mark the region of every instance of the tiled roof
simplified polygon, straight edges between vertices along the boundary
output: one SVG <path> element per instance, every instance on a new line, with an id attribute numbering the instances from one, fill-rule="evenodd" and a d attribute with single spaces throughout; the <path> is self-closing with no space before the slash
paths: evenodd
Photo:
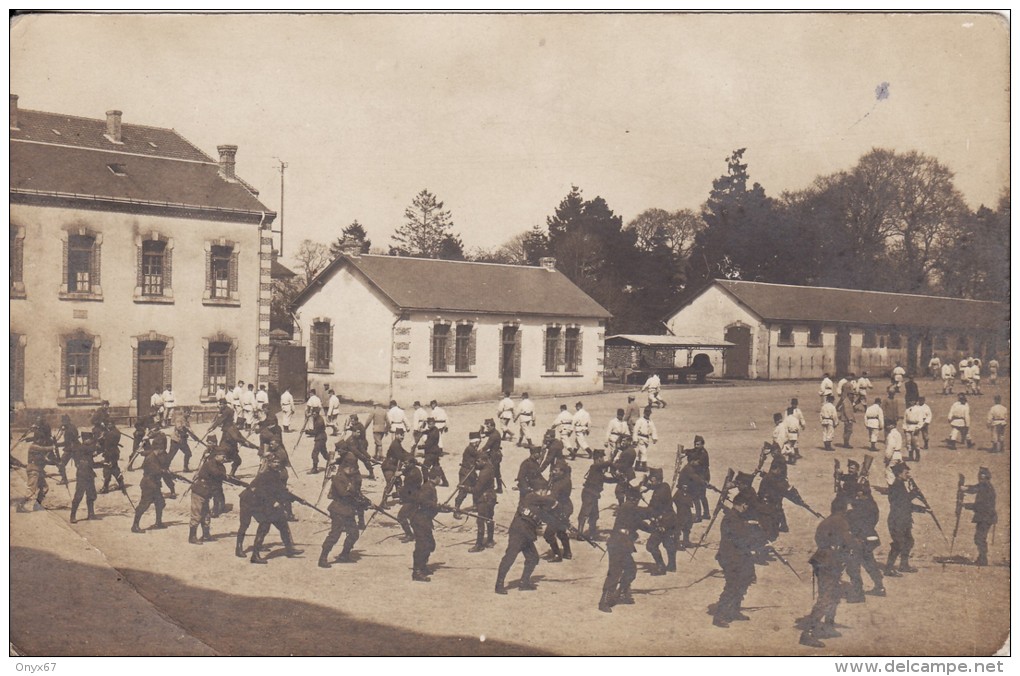
<path id="1" fill-rule="evenodd" d="M 730 293 L 753 312 L 766 320 L 773 321 L 868 324 L 872 325 L 961 329 L 965 328 L 997 330 L 1009 319 L 1009 308 L 999 303 L 942 297 L 818 287 L 808 287 L 716 279 L 715 283 Z"/>
<path id="2" fill-rule="evenodd" d="M 18 129 L 10 129 L 10 189 L 12 193 L 29 192 L 193 207 L 254 213 L 271 211 L 257 199 L 255 192 L 242 181 L 230 182 L 220 176 L 218 164 L 172 130 L 122 124 L 122 146 L 105 138 L 106 122 L 33 111 L 18 110 Z"/>
<path id="3" fill-rule="evenodd" d="M 539 267 L 505 265 L 391 256 L 365 255 L 350 257 L 345 255 L 337 258 L 302 291 L 291 305 L 296 308 L 329 280 L 342 265 L 350 265 L 401 310 L 443 310 L 447 311 L 551 316 L 581 318 L 610 318 L 610 313 L 585 293 L 560 272 Z"/>
<path id="4" fill-rule="evenodd" d="M 676 348 L 680 349 L 687 348 L 732 347 L 733 343 L 727 341 L 698 336 L 649 335 L 629 334 L 616 334 L 605 338 L 605 346 L 632 346 L 670 348 Z"/>

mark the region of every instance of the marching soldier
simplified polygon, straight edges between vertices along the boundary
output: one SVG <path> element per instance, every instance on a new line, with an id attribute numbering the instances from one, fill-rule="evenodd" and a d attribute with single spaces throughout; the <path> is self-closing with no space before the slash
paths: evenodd
<path id="1" fill-rule="evenodd" d="M 908 451 L 908 460 L 913 461 L 920 461 L 921 453 L 921 430 L 924 424 L 924 411 L 919 399 L 906 409 L 904 416 L 904 431 L 906 434 L 906 443 Z"/>
<path id="2" fill-rule="evenodd" d="M 622 604 L 629 605 L 634 603 L 630 587 L 637 573 L 633 555 L 636 551 L 634 543 L 637 537 L 637 530 L 650 530 L 647 520 L 648 516 L 648 509 L 639 506 L 640 489 L 625 483 L 623 490 L 623 500 L 617 512 L 613 528 L 607 544 L 608 562 L 608 569 L 598 607 L 600 611 L 610 613 L 613 605 Z"/>
<path id="3" fill-rule="evenodd" d="M 1001 402 L 1001 395 L 994 395 L 994 404 L 989 411 L 988 416 L 988 424 L 992 434 L 992 452 L 1004 452 L 1004 447 L 1005 431 L 1008 420 L 1008 412 L 1006 408 Z"/>
<path id="4" fill-rule="evenodd" d="M 572 490 L 571 471 L 570 467 L 564 459 L 560 458 L 551 468 L 549 486 L 550 492 L 555 501 L 555 505 L 550 509 L 551 520 L 547 522 L 544 538 L 551 548 L 549 560 L 553 562 L 560 562 L 565 559 L 571 559 L 572 555 L 568 531 L 573 510 L 573 506 L 570 496 Z"/>
<path id="5" fill-rule="evenodd" d="M 340 554 L 335 562 L 347 563 L 351 562 L 351 552 L 360 535 L 356 516 L 372 503 L 361 492 L 361 478 L 357 468 L 357 460 L 351 461 L 352 456 L 345 456 L 340 469 L 332 478 L 329 494 L 331 502 L 328 509 L 331 517 L 331 528 L 323 542 L 318 564 L 319 568 L 330 568 L 329 554 L 342 535 L 347 535 Z"/>
<path id="6" fill-rule="evenodd" d="M 281 407 L 283 432 L 289 433 L 295 409 L 294 398 L 287 387 L 281 395 L 280 403 Z"/>
<path id="7" fill-rule="evenodd" d="M 755 553 L 767 543 L 765 535 L 757 521 L 748 513 L 749 499 L 745 492 L 741 491 L 732 499 L 732 508 L 725 508 L 725 513 L 720 526 L 720 544 L 716 559 L 724 572 L 725 584 L 716 605 L 710 607 L 714 626 L 728 628 L 731 621 L 746 620 L 750 619 L 740 612 L 741 604 L 748 589 L 756 580 L 755 567 Z"/>
<path id="8" fill-rule="evenodd" d="M 815 538 L 817 549 L 810 560 L 818 586 L 818 596 L 810 613 L 799 620 L 803 630 L 799 643 L 811 647 L 825 647 L 819 639 L 840 637 L 840 633 L 833 626 L 837 608 L 841 599 L 840 579 L 848 557 L 856 544 L 850 530 L 846 515 L 847 503 L 838 496 L 832 503 L 830 516 L 821 521 L 816 529 Z"/>
<path id="9" fill-rule="evenodd" d="M 530 399 L 528 392 L 523 392 L 520 401 L 515 409 L 514 420 L 518 423 L 519 429 L 517 446 L 529 446 L 533 444 L 532 434 L 536 423 L 534 405 Z"/>
<path id="10" fill-rule="evenodd" d="M 635 423 L 632 437 L 634 441 L 636 454 L 635 469 L 637 471 L 644 472 L 648 470 L 647 459 L 649 449 L 651 445 L 656 444 L 658 440 L 655 425 L 650 419 L 652 411 L 651 407 L 646 407 L 643 412 L 643 417 Z"/>
<path id="11" fill-rule="evenodd" d="M 168 473 L 159 453 L 149 445 L 143 445 L 141 453 L 144 457 L 142 466 L 143 476 L 139 483 L 141 491 L 141 496 L 135 511 L 131 532 L 136 533 L 144 533 L 140 526 L 141 518 L 151 505 L 155 507 L 155 523 L 151 528 L 158 529 L 167 528 L 162 519 L 165 503 L 161 490 L 161 484 L 163 479 Z"/>
<path id="12" fill-rule="evenodd" d="M 554 421 L 551 429 L 555 430 L 555 436 L 561 443 L 563 448 L 570 447 L 572 455 L 576 456 L 576 451 L 573 445 L 572 434 L 573 436 L 573 417 L 566 404 L 561 404 L 559 412 Z"/>
<path id="13" fill-rule="evenodd" d="M 652 493 L 648 501 L 648 515 L 650 536 L 646 544 L 646 549 L 652 556 L 657 567 L 651 574 L 656 576 L 676 571 L 677 529 L 677 520 L 670 486 L 663 479 L 663 470 L 659 468 L 652 468 L 647 475 L 646 484 Z M 660 546 L 665 548 L 667 563 L 663 561 Z"/>
<path id="14" fill-rule="evenodd" d="M 869 433 L 870 451 L 877 451 L 877 445 L 880 431 L 885 427 L 884 415 L 881 404 L 881 399 L 876 398 L 873 404 L 868 407 L 865 412 L 865 426 Z"/>
<path id="15" fill-rule="evenodd" d="M 917 493 L 909 488 L 911 476 L 909 465 L 902 462 L 891 467 L 895 478 L 889 490 L 889 512 L 887 522 L 891 540 L 890 550 L 884 572 L 888 577 L 901 577 L 903 573 L 914 573 L 918 570 L 910 565 L 909 559 L 914 543 L 912 535 L 912 512 L 925 512 L 924 507 L 913 503 Z M 893 567 L 898 558 L 901 564 L 898 570 Z"/>
<path id="16" fill-rule="evenodd" d="M 295 548 L 286 513 L 285 504 L 291 500 L 281 474 L 278 458 L 271 458 L 268 463 L 268 470 L 257 475 L 241 493 L 239 499 L 239 527 L 234 555 L 244 558 L 243 541 L 252 518 L 258 523 L 250 559 L 252 564 L 267 564 L 266 560 L 261 557 L 260 551 L 271 526 L 275 526 L 279 532 L 285 548 L 285 555 L 289 558 L 301 555 L 303 550 Z"/>
<path id="17" fill-rule="evenodd" d="M 200 545 L 205 541 L 211 541 L 211 515 L 210 502 L 215 499 L 217 495 L 223 496 L 222 483 L 226 476 L 225 462 L 227 457 L 222 450 L 218 449 L 211 452 L 207 458 L 198 469 L 192 484 L 189 526 L 189 543 Z M 203 534 L 199 540 L 197 533 L 200 526 Z M 215 436 L 212 441 L 215 445 Z"/>
<path id="18" fill-rule="evenodd" d="M 834 451 L 832 444 L 834 438 L 835 428 L 838 424 L 838 413 L 834 404 L 832 394 L 826 396 L 820 410 L 820 419 L 822 430 L 822 437 L 824 449 L 828 451 Z"/>
<path id="19" fill-rule="evenodd" d="M 500 425 L 502 440 L 512 440 L 513 436 L 510 426 L 514 419 L 514 413 L 515 405 L 511 397 L 511 394 L 508 390 L 504 395 L 503 399 L 497 404 L 496 415 Z"/>
<path id="20" fill-rule="evenodd" d="M 593 450 L 593 461 L 585 475 L 581 493 L 581 504 L 578 516 L 578 537 L 584 533 L 586 521 L 588 525 L 588 535 L 590 540 L 597 540 L 599 536 L 597 526 L 599 511 L 598 503 L 605 483 L 614 483 L 618 480 L 608 472 L 612 465 L 605 458 L 605 451 L 597 448 Z"/>
<path id="21" fill-rule="evenodd" d="M 584 451 L 589 459 L 593 458 L 591 448 L 588 440 L 591 424 L 591 415 L 585 410 L 582 402 L 578 401 L 575 405 L 575 412 L 572 420 L 575 444 L 571 449 L 571 460 L 575 459 L 578 450 Z"/>
<path id="22" fill-rule="evenodd" d="M 948 418 L 951 428 L 951 433 L 950 440 L 948 445 L 951 450 L 956 450 L 956 444 L 961 441 L 965 442 L 968 448 L 973 447 L 973 442 L 969 435 L 970 421 L 970 410 L 965 393 L 960 393 L 957 400 L 951 407 L 948 414 Z"/>
<path id="23" fill-rule="evenodd" d="M 996 502 L 996 495 L 995 490 L 991 483 L 991 471 L 986 467 L 980 467 L 978 475 L 979 483 L 964 489 L 964 493 L 976 495 L 974 502 L 963 504 L 964 508 L 974 512 L 973 522 L 976 526 L 974 540 L 978 550 L 978 555 L 975 561 L 975 565 L 982 566 L 988 566 L 988 532 L 997 521 Z"/>
<path id="24" fill-rule="evenodd" d="M 523 553 L 525 562 L 518 588 L 522 591 L 531 591 L 538 588 L 530 577 L 540 560 L 535 544 L 539 524 L 551 518 L 547 512 L 555 505 L 555 499 L 547 488 L 541 488 L 527 493 L 522 493 L 518 508 L 507 535 L 507 549 L 499 564 L 494 592 L 501 595 L 507 594 L 505 580 L 518 555 Z"/>
<path id="25" fill-rule="evenodd" d="M 486 456 L 480 454 L 476 461 L 475 472 L 468 479 L 472 496 L 474 510 L 480 515 L 476 519 L 477 534 L 475 546 L 468 551 L 475 553 L 494 546 L 494 511 L 497 503 L 495 478 L 495 472 L 491 462 Z"/>
<path id="26" fill-rule="evenodd" d="M 96 475 L 94 467 L 94 458 L 101 452 L 99 447 L 95 443 L 92 433 L 87 432 L 82 435 L 82 439 L 69 448 L 70 453 L 75 463 L 76 473 L 76 485 L 70 508 L 70 523 L 77 523 L 76 512 L 83 498 L 85 499 L 87 508 L 87 520 L 96 519 L 94 505 L 97 495 L 95 483 Z"/>

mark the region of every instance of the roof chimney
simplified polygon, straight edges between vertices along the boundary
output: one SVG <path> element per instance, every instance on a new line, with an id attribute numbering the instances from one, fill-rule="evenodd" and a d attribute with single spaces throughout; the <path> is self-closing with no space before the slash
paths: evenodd
<path id="1" fill-rule="evenodd" d="M 107 120 L 107 128 L 106 137 L 114 143 L 122 144 L 121 127 L 121 120 L 122 112 L 118 110 L 110 110 L 106 112 Z"/>
<path id="2" fill-rule="evenodd" d="M 547 270 L 554 271 L 556 270 L 556 259 L 553 257 L 543 257 L 539 259 L 539 263 L 541 267 Z"/>
<path id="3" fill-rule="evenodd" d="M 362 250 L 362 241 L 356 238 L 348 236 L 343 239 L 340 245 L 341 253 L 346 256 L 356 258 L 360 257 Z"/>
<path id="4" fill-rule="evenodd" d="M 10 94 L 10 106 L 9 110 L 10 120 L 10 129 L 18 129 L 18 95 Z"/>
<path id="5" fill-rule="evenodd" d="M 235 156 L 238 149 L 237 145 L 221 145 L 216 147 L 219 153 L 219 173 L 225 179 L 232 182 L 237 180 L 235 174 Z"/>

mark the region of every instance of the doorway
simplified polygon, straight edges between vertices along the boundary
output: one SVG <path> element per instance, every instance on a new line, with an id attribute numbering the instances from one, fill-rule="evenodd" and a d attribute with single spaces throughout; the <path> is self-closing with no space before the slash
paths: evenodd
<path id="1" fill-rule="evenodd" d="M 165 385 L 163 381 L 166 343 L 161 341 L 142 341 L 138 343 L 137 386 L 137 409 L 139 417 L 148 415 L 151 411 L 150 399 L 153 393 L 157 391 L 162 392 Z"/>
<path id="2" fill-rule="evenodd" d="M 836 334 L 835 359 L 835 369 L 834 376 L 847 375 L 850 371 L 851 347 L 851 339 L 849 330 L 845 328 L 839 328 Z"/>
<path id="3" fill-rule="evenodd" d="M 501 385 L 502 392 L 513 392 L 515 381 L 515 356 L 517 343 L 518 327 L 514 326 L 503 326 L 501 334 L 501 342 L 502 346 L 500 363 Z"/>
<path id="4" fill-rule="evenodd" d="M 748 378 L 751 355 L 751 328 L 746 326 L 733 326 L 726 329 L 724 339 L 735 345 L 728 349 L 724 361 L 724 375 L 728 378 Z"/>

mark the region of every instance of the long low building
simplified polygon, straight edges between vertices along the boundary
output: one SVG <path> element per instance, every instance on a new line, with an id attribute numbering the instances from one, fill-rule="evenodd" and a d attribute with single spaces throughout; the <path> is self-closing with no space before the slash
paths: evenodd
<path id="1" fill-rule="evenodd" d="M 309 386 L 318 389 L 330 385 L 344 398 L 382 403 L 394 398 L 405 407 L 414 399 L 454 402 L 496 397 L 504 391 L 538 394 L 564 394 L 599 391 L 603 388 L 605 325 L 611 314 L 557 270 L 553 259 L 543 259 L 541 267 L 504 265 L 362 254 L 355 244 L 330 264 L 297 296 L 292 305 L 307 352 Z"/>
<path id="2" fill-rule="evenodd" d="M 986 360 L 995 357 L 1007 363 L 1009 308 L 1001 303 L 929 296 L 726 280 L 717 280 L 691 294 L 663 320 L 673 334 L 695 334 L 719 338 L 735 345 L 724 353 L 723 376 L 730 378 L 773 379 L 819 378 L 825 373 L 836 374 L 866 371 L 873 375 L 887 373 L 898 363 L 911 372 L 923 371 L 933 353 L 943 361 L 976 356 Z"/>

